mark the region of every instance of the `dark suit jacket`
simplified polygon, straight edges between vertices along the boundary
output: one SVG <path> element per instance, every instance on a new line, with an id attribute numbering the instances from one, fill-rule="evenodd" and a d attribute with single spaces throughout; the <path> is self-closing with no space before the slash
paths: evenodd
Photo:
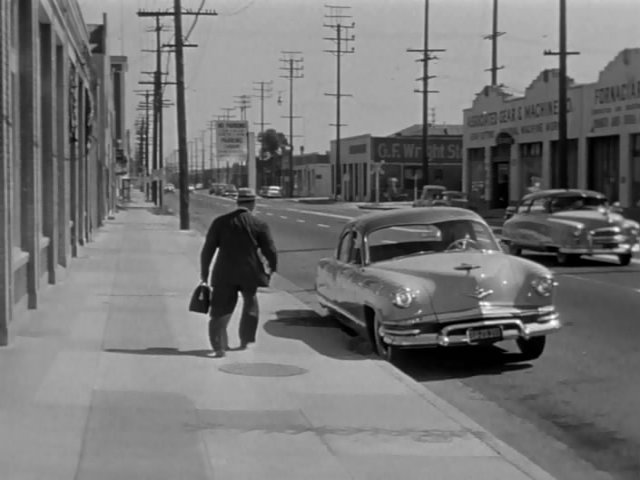
<path id="1" fill-rule="evenodd" d="M 277 270 L 277 254 L 268 225 L 245 208 L 239 208 L 234 211 L 217 217 L 210 226 L 201 253 L 201 279 L 208 279 L 209 267 L 214 254 L 218 251 L 211 278 L 211 285 L 226 285 L 248 287 L 256 287 L 266 280 L 264 270 L 257 255 L 256 248 L 247 231 L 251 231 L 256 242 L 267 260 L 272 272 Z"/>

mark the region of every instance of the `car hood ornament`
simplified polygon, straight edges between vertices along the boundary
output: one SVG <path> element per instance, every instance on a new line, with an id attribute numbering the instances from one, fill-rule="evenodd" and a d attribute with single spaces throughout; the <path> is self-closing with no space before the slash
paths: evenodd
<path id="1" fill-rule="evenodd" d="M 473 293 L 467 294 L 467 296 L 481 300 L 489 296 L 494 293 L 494 291 L 490 289 L 485 289 L 479 286 L 477 286 L 474 291 Z"/>

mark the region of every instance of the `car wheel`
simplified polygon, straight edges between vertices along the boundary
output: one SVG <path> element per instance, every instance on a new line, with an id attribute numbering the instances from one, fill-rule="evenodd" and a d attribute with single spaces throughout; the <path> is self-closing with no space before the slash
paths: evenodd
<path id="1" fill-rule="evenodd" d="M 621 266 L 626 266 L 630 264 L 632 257 L 632 255 L 630 254 L 621 254 L 617 256 L 619 257 L 618 258 Z"/>
<path id="2" fill-rule="evenodd" d="M 521 338 L 517 338 L 517 344 L 520 351 L 524 360 L 533 360 L 539 358 L 542 354 L 545 348 L 546 342 L 546 336 L 539 336 L 537 337 L 533 337 L 529 339 Z"/>
<path id="3" fill-rule="evenodd" d="M 565 266 L 569 265 L 573 265 L 578 262 L 576 261 L 579 259 L 580 255 L 574 254 L 568 254 L 560 252 L 558 252 L 557 255 L 557 261 L 559 265 Z"/>
<path id="4" fill-rule="evenodd" d="M 372 328 L 370 332 L 372 346 L 375 353 L 383 359 L 391 363 L 396 363 L 399 356 L 399 351 L 398 347 L 386 343 L 384 339 L 380 334 L 380 317 L 376 314 L 373 320 Z"/>

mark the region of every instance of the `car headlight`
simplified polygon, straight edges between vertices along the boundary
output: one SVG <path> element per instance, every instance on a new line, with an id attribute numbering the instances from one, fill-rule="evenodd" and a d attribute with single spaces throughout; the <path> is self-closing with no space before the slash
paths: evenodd
<path id="1" fill-rule="evenodd" d="M 640 234 L 640 224 L 634 221 L 629 221 L 625 222 L 624 227 L 630 235 L 637 236 Z"/>
<path id="2" fill-rule="evenodd" d="M 574 229 L 572 233 L 574 237 L 578 237 L 581 236 L 584 231 L 584 227 L 585 226 L 582 225 L 574 227 Z"/>
<path id="3" fill-rule="evenodd" d="M 550 296 L 553 292 L 554 287 L 556 286 L 556 282 L 554 281 L 553 277 L 549 276 L 543 276 L 535 278 L 531 282 L 531 286 L 536 292 L 538 294 L 545 297 Z"/>
<path id="4" fill-rule="evenodd" d="M 397 291 L 394 296 L 392 303 L 396 306 L 402 308 L 408 308 L 412 304 L 415 297 L 414 293 L 407 289 L 402 289 L 404 290 Z"/>

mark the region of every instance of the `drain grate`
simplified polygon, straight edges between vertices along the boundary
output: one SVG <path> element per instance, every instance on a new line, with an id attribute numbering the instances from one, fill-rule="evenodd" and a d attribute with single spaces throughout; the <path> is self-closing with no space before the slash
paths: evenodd
<path id="1" fill-rule="evenodd" d="M 226 373 L 237 375 L 264 377 L 284 377 L 304 374 L 308 372 L 306 369 L 292 365 L 262 362 L 260 363 L 233 363 L 221 366 L 219 370 Z"/>

